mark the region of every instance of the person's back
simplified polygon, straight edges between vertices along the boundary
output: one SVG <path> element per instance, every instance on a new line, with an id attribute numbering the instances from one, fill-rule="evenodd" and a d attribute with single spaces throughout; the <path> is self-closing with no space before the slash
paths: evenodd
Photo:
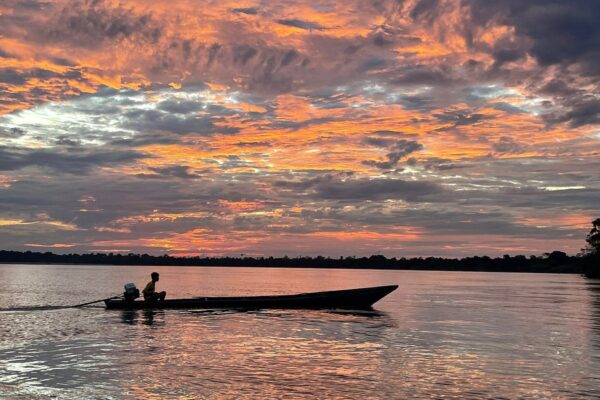
<path id="1" fill-rule="evenodd" d="M 165 291 L 159 292 L 157 293 L 155 289 L 155 284 L 159 279 L 159 275 L 156 271 L 151 274 L 151 280 L 145 287 L 142 292 L 144 297 L 144 301 L 162 301 L 165 299 L 166 293 Z"/>

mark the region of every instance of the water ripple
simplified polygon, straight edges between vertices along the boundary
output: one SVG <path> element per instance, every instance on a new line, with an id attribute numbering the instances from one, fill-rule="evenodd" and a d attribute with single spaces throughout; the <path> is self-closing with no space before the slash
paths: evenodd
<path id="1" fill-rule="evenodd" d="M 69 267 L 72 287 L 84 287 L 87 282 L 100 282 L 91 294 L 46 283 L 66 267 L 41 267 L 38 275 L 15 272 L 16 266 L 0 266 L 0 307 L 6 309 L 0 313 L 0 398 L 41 399 L 52 397 L 63 399 L 199 399 L 399 399 L 403 398 L 494 399 L 600 398 L 600 287 L 575 276 L 384 271 L 327 271 L 329 282 L 319 278 L 318 271 L 244 269 L 240 279 L 236 279 L 236 269 L 174 268 L 161 271 L 161 283 L 178 289 L 168 291 L 173 297 L 194 294 L 250 294 L 333 289 L 346 287 L 401 283 L 400 289 L 376 305 L 379 311 L 368 313 L 337 311 L 267 310 L 236 312 L 230 310 L 154 311 L 106 311 L 102 309 L 60 309 L 30 312 L 13 308 L 43 304 L 74 304 L 110 293 L 124 281 L 133 280 L 126 274 L 140 274 L 139 281 L 150 271 L 142 268 L 102 267 Z M 34 288 L 45 286 L 49 293 L 24 296 L 17 292 L 37 278 L 46 282 L 33 282 Z"/>

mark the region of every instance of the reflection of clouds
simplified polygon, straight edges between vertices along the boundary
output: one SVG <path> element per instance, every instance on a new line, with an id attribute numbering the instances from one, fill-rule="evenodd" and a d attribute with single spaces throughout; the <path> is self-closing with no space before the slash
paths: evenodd
<path id="1" fill-rule="evenodd" d="M 161 399 L 171 397 L 256 399 L 257 393 L 273 398 L 295 397 L 304 398 L 510 398 L 599 397 L 595 377 L 600 367 L 596 356 L 598 333 L 598 283 L 572 275 L 561 275 L 416 271 L 160 267 L 161 287 L 177 298 L 198 295 L 251 295 L 314 291 L 398 282 L 401 287 L 375 305 L 380 311 L 372 315 L 302 310 L 265 310 L 237 312 L 215 310 L 113 311 L 94 309 L 61 310 L 30 313 L 0 313 L 0 390 L 4 396 L 31 398 L 58 397 L 64 399 L 128 397 Z M 45 293 L 59 297 L 61 303 L 75 303 L 89 291 L 74 294 L 73 288 L 96 282 L 92 289 L 96 294 L 121 285 L 125 281 L 144 282 L 156 267 L 84 266 L 30 266 L 2 266 L 11 279 L 0 282 L 2 293 L 23 297 L 21 287 L 33 287 L 43 299 Z M 69 285 L 64 285 L 64 274 L 71 274 Z"/>
<path id="2" fill-rule="evenodd" d="M 96 382 L 95 387 L 98 392 L 110 391 L 120 375 L 117 363 L 118 355 L 115 351 L 118 345 L 95 339 L 71 339 L 59 341 L 54 340 L 38 341 L 11 349 L 2 351 L 3 362 L 1 383 L 17 387 L 22 391 L 44 396 L 62 392 L 70 398 L 74 398 L 78 388 L 84 387 L 90 382 Z"/>
<path id="3" fill-rule="evenodd" d="M 373 318 L 317 312 L 258 311 L 247 313 L 197 313 L 184 317 L 186 322 L 175 342 L 184 348 L 205 349 L 179 359 L 185 366 L 204 365 L 195 376 L 195 389 L 207 394 L 219 392 L 222 396 L 270 392 L 274 397 L 284 392 L 307 396 L 313 393 L 357 398 L 389 392 L 396 396 L 430 397 L 435 395 L 460 397 L 529 396 L 552 397 L 558 388 L 566 393 L 580 391 L 595 392 L 583 383 L 580 368 L 586 361 L 568 349 L 586 347 L 587 330 L 570 324 L 587 323 L 579 320 L 578 296 L 573 290 L 577 282 L 546 282 L 540 287 L 539 278 L 521 279 L 517 276 L 505 275 L 490 288 L 483 274 L 455 274 L 443 277 L 443 285 L 432 287 L 430 278 L 416 279 L 420 273 L 408 273 L 416 276 L 405 280 L 404 290 L 389 305 L 391 322 L 386 316 Z M 193 385 L 192 381 L 183 376 L 178 382 L 180 386 Z M 542 317 L 532 321 L 529 312 L 534 309 Z M 164 364 L 160 362 L 150 373 L 158 372 Z M 145 393 L 143 386 L 136 385 L 137 394 Z M 175 390 L 168 382 L 161 390 Z M 562 370 L 558 376 L 552 372 L 556 367 Z M 559 380 L 547 379 L 546 372 Z M 216 332 L 220 340 L 211 339 Z M 277 374 L 271 371 L 277 365 Z"/>

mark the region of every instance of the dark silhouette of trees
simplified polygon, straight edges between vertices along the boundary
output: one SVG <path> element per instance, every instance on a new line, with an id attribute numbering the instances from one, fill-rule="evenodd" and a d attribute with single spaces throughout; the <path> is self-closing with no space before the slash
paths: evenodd
<path id="1" fill-rule="evenodd" d="M 382 255 L 373 255 L 369 257 L 345 257 L 333 258 L 320 256 L 312 257 L 188 257 L 174 257 L 167 255 L 157 256 L 130 253 L 125 255 L 112 253 L 63 254 L 9 251 L 0 251 L 0 262 L 9 263 L 46 263 L 85 264 L 187 266 L 225 266 L 315 268 L 379 269 L 474 271 L 519 272 L 582 273 L 580 257 L 570 256 L 560 251 L 555 251 L 544 256 L 504 255 L 503 257 L 493 258 L 486 256 L 477 256 L 458 259 L 434 257 L 402 258 L 388 258 Z"/>
<path id="2" fill-rule="evenodd" d="M 596 254 L 600 253 L 600 218 L 595 219 L 597 220 L 592 221 L 592 228 L 586 237 L 586 241 L 587 245 L 585 249 L 583 249 L 586 254 Z"/>
<path id="3" fill-rule="evenodd" d="M 584 273 L 588 278 L 600 278 L 600 218 L 596 218 L 592 223 L 592 227 L 586 238 L 586 247 L 582 251 L 585 260 Z"/>
<path id="4" fill-rule="evenodd" d="M 565 252 L 559 251 L 552 251 L 554 252 L 544 254 L 552 265 L 561 265 L 569 261 L 569 257 Z"/>

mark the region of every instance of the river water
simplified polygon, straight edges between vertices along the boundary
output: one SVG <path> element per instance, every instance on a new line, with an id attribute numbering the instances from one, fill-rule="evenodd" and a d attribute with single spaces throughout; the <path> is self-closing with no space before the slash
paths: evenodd
<path id="1" fill-rule="evenodd" d="M 0 265 L 0 399 L 341 399 L 474 398 L 543 399 L 600 398 L 600 282 L 569 275 L 412 271 L 239 268 L 24 265 Z M 281 294 L 395 284 L 401 287 L 375 305 L 375 313 L 267 310 L 242 312 L 224 310 L 106 311 L 102 307 L 37 311 L 14 310 L 18 307 L 75 304 L 119 293 L 124 283 L 133 282 L 142 287 L 154 269 L 162 274 L 156 289 L 167 291 L 170 298 L 196 296 Z"/>

